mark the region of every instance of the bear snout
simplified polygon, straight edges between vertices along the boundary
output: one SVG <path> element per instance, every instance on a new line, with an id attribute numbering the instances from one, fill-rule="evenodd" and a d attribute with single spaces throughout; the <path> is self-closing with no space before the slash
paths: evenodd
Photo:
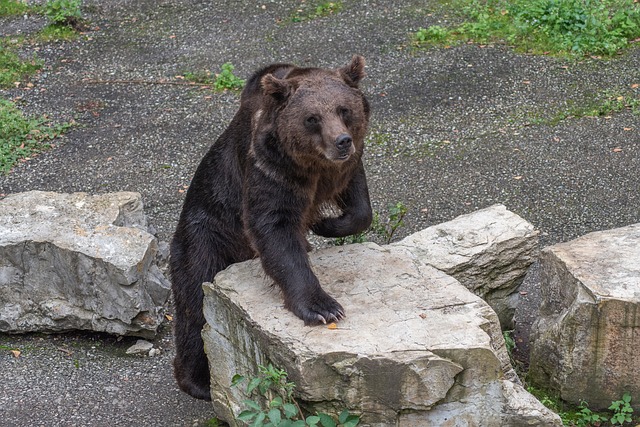
<path id="1" fill-rule="evenodd" d="M 340 161 L 344 161 L 348 159 L 355 151 L 352 138 L 349 134 L 340 134 L 336 139 L 334 143 L 337 150 L 337 153 L 333 156 L 335 160 Z"/>
<path id="2" fill-rule="evenodd" d="M 336 147 L 342 152 L 346 152 L 351 147 L 352 143 L 352 138 L 350 135 L 346 134 L 342 134 L 337 137 L 337 138 L 335 142 Z"/>

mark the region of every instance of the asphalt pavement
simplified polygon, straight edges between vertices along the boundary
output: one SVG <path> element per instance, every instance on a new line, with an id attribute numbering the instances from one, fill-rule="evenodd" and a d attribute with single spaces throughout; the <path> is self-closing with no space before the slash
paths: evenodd
<path id="1" fill-rule="evenodd" d="M 614 59 L 585 58 L 580 60 L 518 54 L 507 46 L 470 44 L 420 50 L 412 48 L 408 34 L 431 24 L 445 24 L 455 18 L 437 1 L 344 1 L 341 13 L 295 23 L 290 18 L 302 2 L 291 0 L 263 1 L 85 0 L 82 11 L 91 28 L 76 41 L 43 44 L 33 47 L 46 64 L 32 86 L 0 91 L 1 96 L 14 99 L 27 114 L 46 115 L 55 121 L 77 123 L 56 146 L 0 176 L 0 195 L 30 190 L 101 193 L 115 191 L 140 191 L 150 221 L 162 241 L 170 240 L 191 175 L 209 146 L 225 128 L 240 103 L 238 94 L 185 84 L 185 74 L 219 70 L 222 63 L 231 62 L 237 75 L 246 79 L 255 69 L 273 62 L 290 62 L 303 66 L 340 67 L 356 53 L 366 56 L 368 77 L 361 84 L 372 105 L 371 129 L 365 161 L 373 207 L 385 217 L 388 205 L 401 202 L 409 209 L 398 237 L 499 202 L 540 229 L 542 247 L 596 231 L 640 222 L 640 116 L 627 108 L 597 117 L 581 117 L 580 108 L 611 100 L 640 98 L 640 49 L 637 43 Z M 204 426 L 214 415 L 210 404 L 195 400 L 178 391 L 171 374 L 172 346 L 169 321 L 153 344 L 161 353 L 154 357 L 130 356 L 124 352 L 136 339 L 86 333 L 54 335 L 0 335 L 0 425 L 7 426 Z M 535 268 L 526 282 L 522 308 L 517 311 L 519 355 L 526 363 L 527 330 L 537 311 L 537 277 Z M 0 35 L 33 33 L 45 23 L 41 18 L 31 16 L 0 20 Z"/>

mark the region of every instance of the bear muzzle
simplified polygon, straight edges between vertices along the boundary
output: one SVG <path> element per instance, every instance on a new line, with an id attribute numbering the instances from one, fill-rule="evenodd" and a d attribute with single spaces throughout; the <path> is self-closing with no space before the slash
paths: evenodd
<path id="1" fill-rule="evenodd" d="M 336 157 L 335 155 L 335 160 L 339 161 L 343 161 L 348 159 L 355 151 L 352 138 L 349 134 L 340 134 L 335 141 L 335 147 L 338 149 Z"/>

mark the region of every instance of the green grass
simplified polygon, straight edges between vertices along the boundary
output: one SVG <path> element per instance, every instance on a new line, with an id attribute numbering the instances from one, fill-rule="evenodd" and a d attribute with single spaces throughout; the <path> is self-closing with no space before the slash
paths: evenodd
<path id="1" fill-rule="evenodd" d="M 73 40 L 79 37 L 79 33 L 73 28 L 69 26 L 56 24 L 51 24 L 44 27 L 44 28 L 34 35 L 32 41 L 46 43 L 56 41 L 68 41 Z"/>
<path id="2" fill-rule="evenodd" d="M 26 4 L 20 1 L 16 0 L 0 0 L 0 17 L 5 16 L 21 15 L 27 13 L 29 13 L 32 9 Z"/>
<path id="3" fill-rule="evenodd" d="M 21 82 L 27 79 L 41 69 L 43 64 L 41 60 L 33 53 L 30 58 L 25 59 L 18 55 L 18 50 L 24 48 L 33 43 L 45 43 L 64 40 L 72 40 L 78 37 L 78 33 L 70 27 L 53 24 L 49 24 L 39 31 L 27 37 L 19 36 L 4 37 L 0 38 L 0 88 L 8 88 L 14 86 L 17 82 Z"/>
<path id="4" fill-rule="evenodd" d="M 7 38 L 0 38 L 0 88 L 5 88 L 12 87 L 15 83 L 23 80 L 38 71 L 42 66 L 42 62 L 34 56 L 28 60 L 21 59 L 11 45 L 12 41 Z"/>
<path id="5" fill-rule="evenodd" d="M 72 39 L 77 37 L 76 25 L 69 25 L 79 22 L 81 0 L 50 0 L 43 6 L 29 6 L 25 3 L 15 0 L 0 0 L 0 16 L 13 16 L 28 13 L 36 13 L 45 14 L 52 23 L 36 33 L 26 36 L 0 37 L 0 88 L 21 87 L 29 85 L 28 79 L 42 68 L 42 61 L 37 58 L 35 54 L 26 59 L 17 53 L 21 50 L 27 48 L 30 44 Z M 10 101 L 0 98 L 0 173 L 6 173 L 18 162 L 52 146 L 51 141 L 68 129 L 72 124 L 54 124 L 44 117 L 27 117 Z M 71 22 L 67 17 L 74 18 Z"/>
<path id="6" fill-rule="evenodd" d="M 235 68 L 231 63 L 227 62 L 220 66 L 220 72 L 214 75 L 209 70 L 191 71 L 187 71 L 182 74 L 185 81 L 187 81 L 208 86 L 212 86 L 214 90 L 219 91 L 233 90 L 238 91 L 242 89 L 245 84 L 245 80 L 239 78 L 232 72 Z"/>
<path id="7" fill-rule="evenodd" d="M 587 117 L 603 117 L 623 111 L 629 111 L 635 114 L 640 114 L 640 98 L 631 93 L 624 94 L 617 92 L 604 92 L 595 96 L 592 100 L 578 102 L 580 103 L 568 101 L 566 108 L 555 111 L 547 111 L 544 113 L 525 114 L 525 121 L 531 124 L 538 125 L 549 125 L 553 126 L 558 124 L 565 120 L 574 118 L 575 119 Z"/>
<path id="8" fill-rule="evenodd" d="M 315 1 L 310 1 L 306 2 L 301 2 L 291 16 L 289 21 L 296 22 L 302 22 L 324 17 L 338 13 L 342 10 L 343 6 L 341 1 L 335 1 L 331 2 L 325 1 L 321 2 Z"/>
<path id="9" fill-rule="evenodd" d="M 60 135 L 73 124 L 52 124 L 48 119 L 27 117 L 11 102 L 0 98 L 0 172 L 7 172 L 21 159 L 27 158 L 51 147 L 51 140 Z"/>
<path id="10" fill-rule="evenodd" d="M 588 55 L 611 56 L 628 46 L 631 41 L 640 37 L 640 3 L 629 0 L 454 0 L 450 7 L 462 11 L 466 21 L 455 27 L 449 28 L 436 25 L 420 29 L 411 36 L 414 45 L 420 47 L 448 45 L 470 41 L 481 43 L 506 43 L 513 46 L 519 51 L 537 54 L 551 54 L 578 57 Z"/>

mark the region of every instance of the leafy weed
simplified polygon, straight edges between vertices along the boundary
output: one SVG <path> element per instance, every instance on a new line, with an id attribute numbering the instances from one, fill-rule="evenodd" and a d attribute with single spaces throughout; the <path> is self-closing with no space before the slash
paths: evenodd
<path id="1" fill-rule="evenodd" d="M 301 427 L 310 426 L 335 427 L 339 426 L 346 427 L 356 427 L 359 423 L 359 417 L 350 413 L 346 409 L 340 413 L 337 419 L 325 413 L 305 416 L 293 395 L 295 384 L 288 381 L 286 371 L 275 368 L 270 364 L 266 366 L 259 366 L 259 375 L 250 379 L 240 375 L 235 375 L 232 380 L 232 386 L 238 386 L 248 380 L 246 391 L 248 395 L 258 395 L 255 400 L 246 399 L 243 403 L 248 407 L 237 415 L 237 419 L 253 426 L 276 427 Z"/>
<path id="2" fill-rule="evenodd" d="M 455 4 L 456 8 L 461 9 L 468 20 L 454 28 L 435 26 L 421 28 L 411 36 L 413 43 L 417 47 L 454 44 L 465 41 L 472 41 L 480 43 L 505 42 L 516 47 L 517 50 L 539 54 L 546 53 L 569 56 L 599 55 L 611 56 L 627 46 L 629 42 L 640 36 L 640 5 L 634 0 L 534 0 L 458 0 Z"/>
<path id="3" fill-rule="evenodd" d="M 52 146 L 51 140 L 59 136 L 73 125 L 69 123 L 61 124 L 53 124 L 46 118 L 35 118 L 25 117 L 21 111 L 11 102 L 0 98 L 0 172 L 8 172 L 12 166 L 21 159 L 27 158 Z"/>

